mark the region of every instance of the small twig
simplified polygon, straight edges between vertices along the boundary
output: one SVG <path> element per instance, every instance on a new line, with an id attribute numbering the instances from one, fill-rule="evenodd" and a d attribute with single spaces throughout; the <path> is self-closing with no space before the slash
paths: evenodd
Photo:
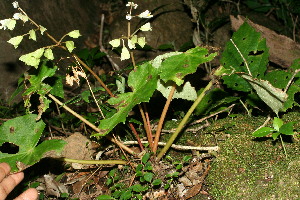
<path id="1" fill-rule="evenodd" d="M 204 147 L 190 146 L 178 145 L 172 144 L 171 147 L 177 150 L 190 150 L 207 151 L 219 151 L 219 147 L 218 146 L 208 147 Z M 122 143 L 126 145 L 138 144 L 138 142 L 136 141 L 126 141 Z M 158 142 L 158 146 L 164 146 L 167 144 L 164 142 Z M 141 141 L 141 143 L 146 144 L 149 142 L 147 141 Z"/>
<path id="2" fill-rule="evenodd" d="M 252 76 L 250 69 L 246 60 L 242 54 L 239 49 L 236 45 L 232 39 L 229 40 L 233 43 L 233 44 L 241 56 L 245 64 L 247 69 L 250 76 Z"/>
<path id="3" fill-rule="evenodd" d="M 291 78 L 286 86 L 284 90 L 284 93 L 286 93 L 292 82 L 292 81 L 298 72 L 300 72 L 300 69 L 299 69 L 295 70 L 295 71 Z"/>
<path id="4" fill-rule="evenodd" d="M 189 125 L 194 125 L 202 122 L 203 121 L 212 117 L 228 110 L 232 108 L 234 108 L 232 107 L 236 105 L 234 104 L 233 104 L 228 107 L 222 110 L 212 114 L 208 116 L 201 119 L 197 120 L 194 122 Z"/>
<path id="5" fill-rule="evenodd" d="M 240 102 L 247 112 L 248 116 L 251 117 L 251 114 L 249 110 L 242 100 L 240 98 L 239 100 Z"/>
<path id="6" fill-rule="evenodd" d="M 149 144 L 151 151 L 153 148 L 153 136 L 150 129 L 149 128 L 147 124 L 147 120 L 146 119 L 145 114 L 141 105 L 139 104 L 138 103 L 139 110 L 141 114 L 143 121 L 144 129 L 145 129 Z"/>
<path id="7" fill-rule="evenodd" d="M 50 98 L 61 106 L 73 115 L 85 123 L 97 132 L 99 133 L 101 132 L 100 129 L 93 124 L 91 123 L 80 115 L 67 106 L 65 105 L 60 101 L 52 95 L 50 94 L 47 95 L 50 97 Z M 119 141 L 115 139 L 108 135 L 106 135 L 104 136 L 112 142 L 118 145 L 119 147 L 124 149 L 129 153 L 133 155 L 135 155 L 135 152 L 123 144 Z"/>
<path id="8" fill-rule="evenodd" d="M 272 117 L 268 116 L 264 123 L 260 126 L 253 132 L 255 132 L 259 129 L 266 126 L 266 124 L 272 119 L 270 118 Z"/>
<path id="9" fill-rule="evenodd" d="M 119 71 L 120 69 L 120 68 L 112 59 L 109 55 L 107 51 L 104 47 L 102 41 L 103 36 L 104 20 L 105 15 L 103 13 L 101 16 L 101 21 L 99 35 L 99 43 L 100 51 L 105 53 L 107 58 L 111 64 L 114 69 L 114 70 Z"/>

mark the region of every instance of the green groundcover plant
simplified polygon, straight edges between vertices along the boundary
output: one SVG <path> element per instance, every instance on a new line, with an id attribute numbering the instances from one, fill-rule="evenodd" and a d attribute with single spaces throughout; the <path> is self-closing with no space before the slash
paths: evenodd
<path id="1" fill-rule="evenodd" d="M 40 160 L 47 151 L 54 150 L 60 152 L 65 144 L 63 140 L 50 140 L 37 144 L 43 132 L 45 125 L 41 118 L 44 112 L 48 109 L 51 102 L 55 102 L 88 125 L 95 132 L 91 136 L 99 140 L 104 137 L 115 143 L 130 154 L 136 155 L 133 151 L 116 138 L 111 135 L 117 125 L 123 123 L 129 123 L 142 151 L 144 147 L 132 123 L 127 121 L 129 113 L 137 105 L 142 117 L 149 150 L 155 161 L 159 161 L 163 157 L 187 123 L 195 109 L 202 109 L 206 106 L 203 100 L 205 96 L 214 91 L 213 87 L 221 78 L 227 87 L 243 94 L 250 94 L 254 95 L 267 105 L 276 116 L 274 127 L 263 132 L 256 132 L 253 136 L 262 136 L 273 131 L 273 138 L 276 139 L 279 133 L 291 135 L 292 124 L 284 125 L 279 121 L 279 112 L 285 112 L 292 107 L 300 105 L 294 100 L 294 95 L 300 91 L 299 80 L 300 59 L 294 61 L 293 65 L 286 70 L 275 70 L 267 73 L 268 59 L 269 55 L 265 39 L 249 25 L 245 22 L 238 31 L 233 34 L 232 39 L 228 42 L 222 55 L 221 64 L 211 75 L 212 79 L 204 88 L 197 92 L 191 84 L 184 80 L 187 75 L 195 73 L 199 65 L 213 60 L 217 53 L 210 53 L 208 49 L 198 46 L 183 52 L 171 52 L 160 55 L 152 60 L 143 62 L 135 65 L 133 50 L 137 48 L 143 48 L 146 44 L 146 38 L 137 36 L 139 31 L 152 31 L 149 19 L 154 16 L 147 10 L 137 15 L 132 14 L 138 5 L 130 1 L 127 5 L 129 11 L 126 17 L 128 21 L 128 28 L 127 35 L 110 41 L 111 46 L 120 53 L 121 60 L 132 59 L 133 69 L 127 77 L 119 77 L 119 83 L 118 92 L 112 92 L 109 88 L 73 51 L 75 47 L 74 42 L 69 38 L 77 38 L 81 36 L 78 30 L 71 31 L 57 40 L 47 32 L 46 28 L 33 21 L 21 8 L 15 1 L 12 5 L 19 11 L 11 18 L 0 21 L 1 29 L 13 30 L 18 22 L 29 22 L 35 27 L 27 33 L 11 38 L 8 42 L 16 47 L 26 38 L 36 41 L 36 33 L 50 38 L 54 43 L 51 45 L 40 48 L 30 53 L 21 56 L 20 60 L 34 68 L 33 72 L 27 72 L 19 81 L 19 91 L 23 91 L 24 105 L 27 109 L 27 114 L 5 122 L 0 128 L 1 137 L 0 144 L 8 142 L 19 146 L 19 152 L 15 154 L 0 153 L 0 162 L 8 162 L 14 172 L 25 169 L 19 166 L 31 166 Z M 85 79 L 88 83 L 87 73 L 91 74 L 101 85 L 102 91 L 106 91 L 109 97 L 105 106 L 110 108 L 112 112 L 105 112 L 99 100 L 93 95 L 96 90 L 89 86 L 89 93 L 97 105 L 101 118 L 97 126 L 71 109 L 64 103 L 59 100 L 64 98 L 63 78 L 57 75 L 58 67 L 52 61 L 56 58 L 52 50 L 59 47 L 69 53 L 73 63 L 70 67 L 72 73 L 65 75 L 66 84 L 71 85 L 75 83 L 80 84 L 81 79 Z M 173 98 L 180 98 L 194 102 L 181 121 L 176 130 L 163 148 L 158 152 L 158 145 L 163 124 L 169 106 Z M 158 124 L 155 135 L 151 135 L 150 120 L 143 104 L 149 101 L 156 90 L 162 93 L 167 99 Z M 142 164 L 136 169 L 138 177 L 149 184 L 158 185 L 159 181 L 153 180 L 153 174 L 148 165 L 149 158 L 142 157 Z M 87 161 L 64 158 L 64 161 L 91 164 L 126 164 L 129 160 L 113 160 Z M 141 185 L 134 185 L 128 192 L 139 197 L 140 193 L 148 189 Z M 135 18 L 141 18 L 143 23 L 138 29 L 131 32 L 131 21 Z M 35 109 L 31 104 L 31 99 L 34 95 L 38 97 L 39 105 Z M 220 99 L 216 104 L 228 103 L 237 99 Z M 115 174 L 111 172 L 110 176 L 112 181 Z M 126 92 L 124 85 L 131 90 Z"/>

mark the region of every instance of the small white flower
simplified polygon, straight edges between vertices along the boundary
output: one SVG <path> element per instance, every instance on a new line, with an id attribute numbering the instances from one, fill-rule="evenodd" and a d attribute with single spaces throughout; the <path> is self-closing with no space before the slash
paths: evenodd
<path id="1" fill-rule="evenodd" d="M 152 28 L 149 22 L 147 23 L 142 26 L 141 26 L 140 30 L 143 31 L 152 31 Z"/>
<path id="2" fill-rule="evenodd" d="M 125 5 L 129 7 L 129 6 L 134 8 L 135 9 L 139 6 L 133 2 L 128 2 L 128 3 Z"/>
<path id="3" fill-rule="evenodd" d="M 127 14 L 126 17 L 127 20 L 131 20 L 132 18 L 133 17 L 129 14 Z"/>
<path id="4" fill-rule="evenodd" d="M 24 23 L 28 21 L 28 16 L 24 15 L 21 13 L 16 13 L 13 15 L 13 19 L 18 20 L 22 20 Z"/>
<path id="5" fill-rule="evenodd" d="M 138 17 L 143 18 L 151 18 L 154 16 L 150 14 L 152 13 L 148 10 L 147 10 L 138 15 Z"/>
<path id="6" fill-rule="evenodd" d="M 14 1 L 12 4 L 14 8 L 18 8 L 19 6 L 17 1 Z"/>

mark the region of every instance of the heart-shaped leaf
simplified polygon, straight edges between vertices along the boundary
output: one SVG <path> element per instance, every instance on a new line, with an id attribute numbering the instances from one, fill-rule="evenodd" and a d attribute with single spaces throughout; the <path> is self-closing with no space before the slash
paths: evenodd
<path id="1" fill-rule="evenodd" d="M 3 145 L 5 143 L 10 143 L 17 146 L 19 150 L 16 154 L 6 153 L 0 152 L 0 162 L 5 162 L 9 164 L 13 172 L 19 171 L 23 169 L 18 169 L 17 164 L 19 165 L 22 164 L 26 166 L 30 166 L 38 162 L 43 156 L 47 152 L 53 150 L 61 151 L 64 146 L 66 142 L 62 140 L 49 140 L 45 141 L 40 144 L 38 142 L 45 127 L 45 123 L 41 120 L 37 122 L 35 119 L 38 116 L 34 114 L 28 114 L 28 115 L 17 117 L 6 122 L 0 127 L 0 131 L 1 135 L 0 140 L 0 145 Z"/>

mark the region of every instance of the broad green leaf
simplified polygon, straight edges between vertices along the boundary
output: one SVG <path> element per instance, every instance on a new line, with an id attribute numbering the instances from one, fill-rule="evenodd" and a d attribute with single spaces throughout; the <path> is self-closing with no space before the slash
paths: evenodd
<path id="1" fill-rule="evenodd" d="M 65 44 L 66 42 L 66 47 L 70 53 L 75 49 L 74 42 L 72 41 L 66 41 Z"/>
<path id="2" fill-rule="evenodd" d="M 14 46 L 14 48 L 17 48 L 19 44 L 20 44 L 23 39 L 23 36 L 17 36 L 12 38 L 8 41 L 6 41 Z"/>
<path id="3" fill-rule="evenodd" d="M 99 127 L 101 130 L 101 134 L 95 134 L 92 136 L 98 136 L 105 135 L 115 127 L 118 123 L 125 122 L 127 116 L 134 106 L 142 102 L 148 102 L 156 89 L 158 77 L 158 73 L 157 69 L 153 68 L 152 65 L 147 62 L 142 65 L 137 67 L 137 69 L 132 71 L 129 75 L 128 80 L 128 85 L 132 88 L 132 92 L 129 92 L 121 94 L 108 100 L 110 104 L 117 108 L 118 112 L 110 118 L 105 119 L 101 120 Z"/>
<path id="4" fill-rule="evenodd" d="M 29 39 L 31 39 L 35 41 L 36 41 L 36 35 L 35 30 L 31 29 L 29 32 Z"/>
<path id="5" fill-rule="evenodd" d="M 273 121 L 273 126 L 276 131 L 279 131 L 280 127 L 283 125 L 283 121 L 279 118 L 275 117 Z"/>
<path id="6" fill-rule="evenodd" d="M 251 76 L 244 74 L 245 75 L 241 75 L 241 77 L 248 81 L 255 90 L 258 95 L 278 116 L 278 112 L 284 108 L 284 104 L 288 97 L 286 93 L 281 90 L 281 89 L 273 87 L 269 82 L 264 80 L 252 78 Z"/>
<path id="7" fill-rule="evenodd" d="M 177 86 L 173 96 L 173 99 L 178 98 L 192 101 L 196 100 L 197 96 L 197 93 L 194 87 L 191 86 L 190 82 L 186 82 L 183 87 L 181 86 Z M 160 91 L 165 98 L 168 98 L 170 92 L 173 84 L 170 82 L 164 83 L 160 80 L 158 80 L 158 83 L 157 90 Z"/>
<path id="8" fill-rule="evenodd" d="M 243 59 L 239 52 L 240 51 L 249 66 L 250 71 L 253 78 L 258 78 L 263 79 L 264 74 L 268 63 L 268 55 L 269 57 L 268 49 L 266 45 L 266 40 L 261 38 L 261 34 L 257 32 L 246 22 L 239 28 L 239 30 L 233 34 L 232 38 L 234 45 L 231 41 L 227 42 L 225 49 L 222 55 L 221 62 L 225 69 L 230 70 L 233 72 L 243 72 L 249 74 L 246 64 Z M 229 76 L 223 76 L 224 83 L 229 87 L 236 90 L 241 91 L 247 92 L 251 91 L 252 87 L 248 82 L 238 75 L 233 73 Z"/>
<path id="9" fill-rule="evenodd" d="M 20 148 L 17 154 L 0 153 L 0 162 L 7 162 L 11 167 L 13 172 L 17 172 L 18 170 L 16 163 L 19 162 L 27 166 L 31 166 L 37 162 L 42 158 L 45 153 L 52 150 L 61 151 L 66 142 L 62 140 L 49 140 L 45 141 L 38 145 L 37 145 L 45 126 L 44 121 L 36 121 L 35 119 L 37 116 L 33 114 L 18 117 L 10 120 L 4 123 L 0 128 L 1 137 L 0 138 L 0 145 L 6 142 L 12 143 Z"/>
<path id="10" fill-rule="evenodd" d="M 30 66 L 32 66 L 36 68 L 38 68 L 39 62 L 40 64 L 40 59 L 44 52 L 44 48 L 40 48 L 33 52 L 23 55 L 18 59 L 24 62 L 24 63 Z"/>
<path id="11" fill-rule="evenodd" d="M 109 44 L 111 44 L 113 48 L 116 48 L 120 46 L 120 39 L 115 39 L 109 42 Z"/>
<path id="12" fill-rule="evenodd" d="M 263 137 L 273 132 L 274 131 L 276 131 L 272 128 L 268 127 L 263 127 L 259 129 L 252 133 L 253 136 L 258 137 Z"/>
<path id="13" fill-rule="evenodd" d="M 157 87 L 157 83 L 159 76 L 166 82 L 170 80 L 177 82 L 177 84 L 181 84 L 181 82 L 185 75 L 195 72 L 199 64 L 212 60 L 216 54 L 208 54 L 208 50 L 200 47 L 196 47 L 196 48 L 189 50 L 185 53 L 180 53 L 176 52 L 172 54 L 168 53 L 164 55 L 159 56 L 152 61 L 145 63 L 138 67 L 129 74 L 128 80 L 128 84 L 132 91 L 133 92 L 129 92 L 121 94 L 108 100 L 108 103 L 115 107 L 119 111 L 111 117 L 101 120 L 99 126 L 100 132 L 93 135 L 94 136 L 102 136 L 108 134 L 118 123 L 125 122 L 127 116 L 134 106 L 142 102 L 148 102 L 153 93 Z"/>
<path id="14" fill-rule="evenodd" d="M 67 35 L 73 38 L 77 38 L 81 36 L 79 30 L 74 30 L 70 32 L 67 34 Z"/>
<path id="15" fill-rule="evenodd" d="M 280 127 L 279 132 L 286 135 L 294 135 L 293 126 L 296 122 L 289 122 L 285 124 L 284 124 Z"/>
<path id="16" fill-rule="evenodd" d="M 195 47 L 195 48 L 189 50 L 184 53 L 174 56 L 168 58 L 161 63 L 161 67 L 159 68 L 160 72 L 160 78 L 166 83 L 169 79 L 170 80 L 174 81 L 177 85 L 181 85 L 184 82 L 183 79 L 186 75 L 193 73 L 196 71 L 198 66 L 203 63 L 211 61 L 217 54 L 216 53 L 210 54 L 209 54 L 207 49 L 199 47 Z"/>
<path id="17" fill-rule="evenodd" d="M 53 49 L 47 48 L 44 53 L 44 55 L 47 59 L 52 60 L 54 59 L 54 56 L 52 50 Z"/>

